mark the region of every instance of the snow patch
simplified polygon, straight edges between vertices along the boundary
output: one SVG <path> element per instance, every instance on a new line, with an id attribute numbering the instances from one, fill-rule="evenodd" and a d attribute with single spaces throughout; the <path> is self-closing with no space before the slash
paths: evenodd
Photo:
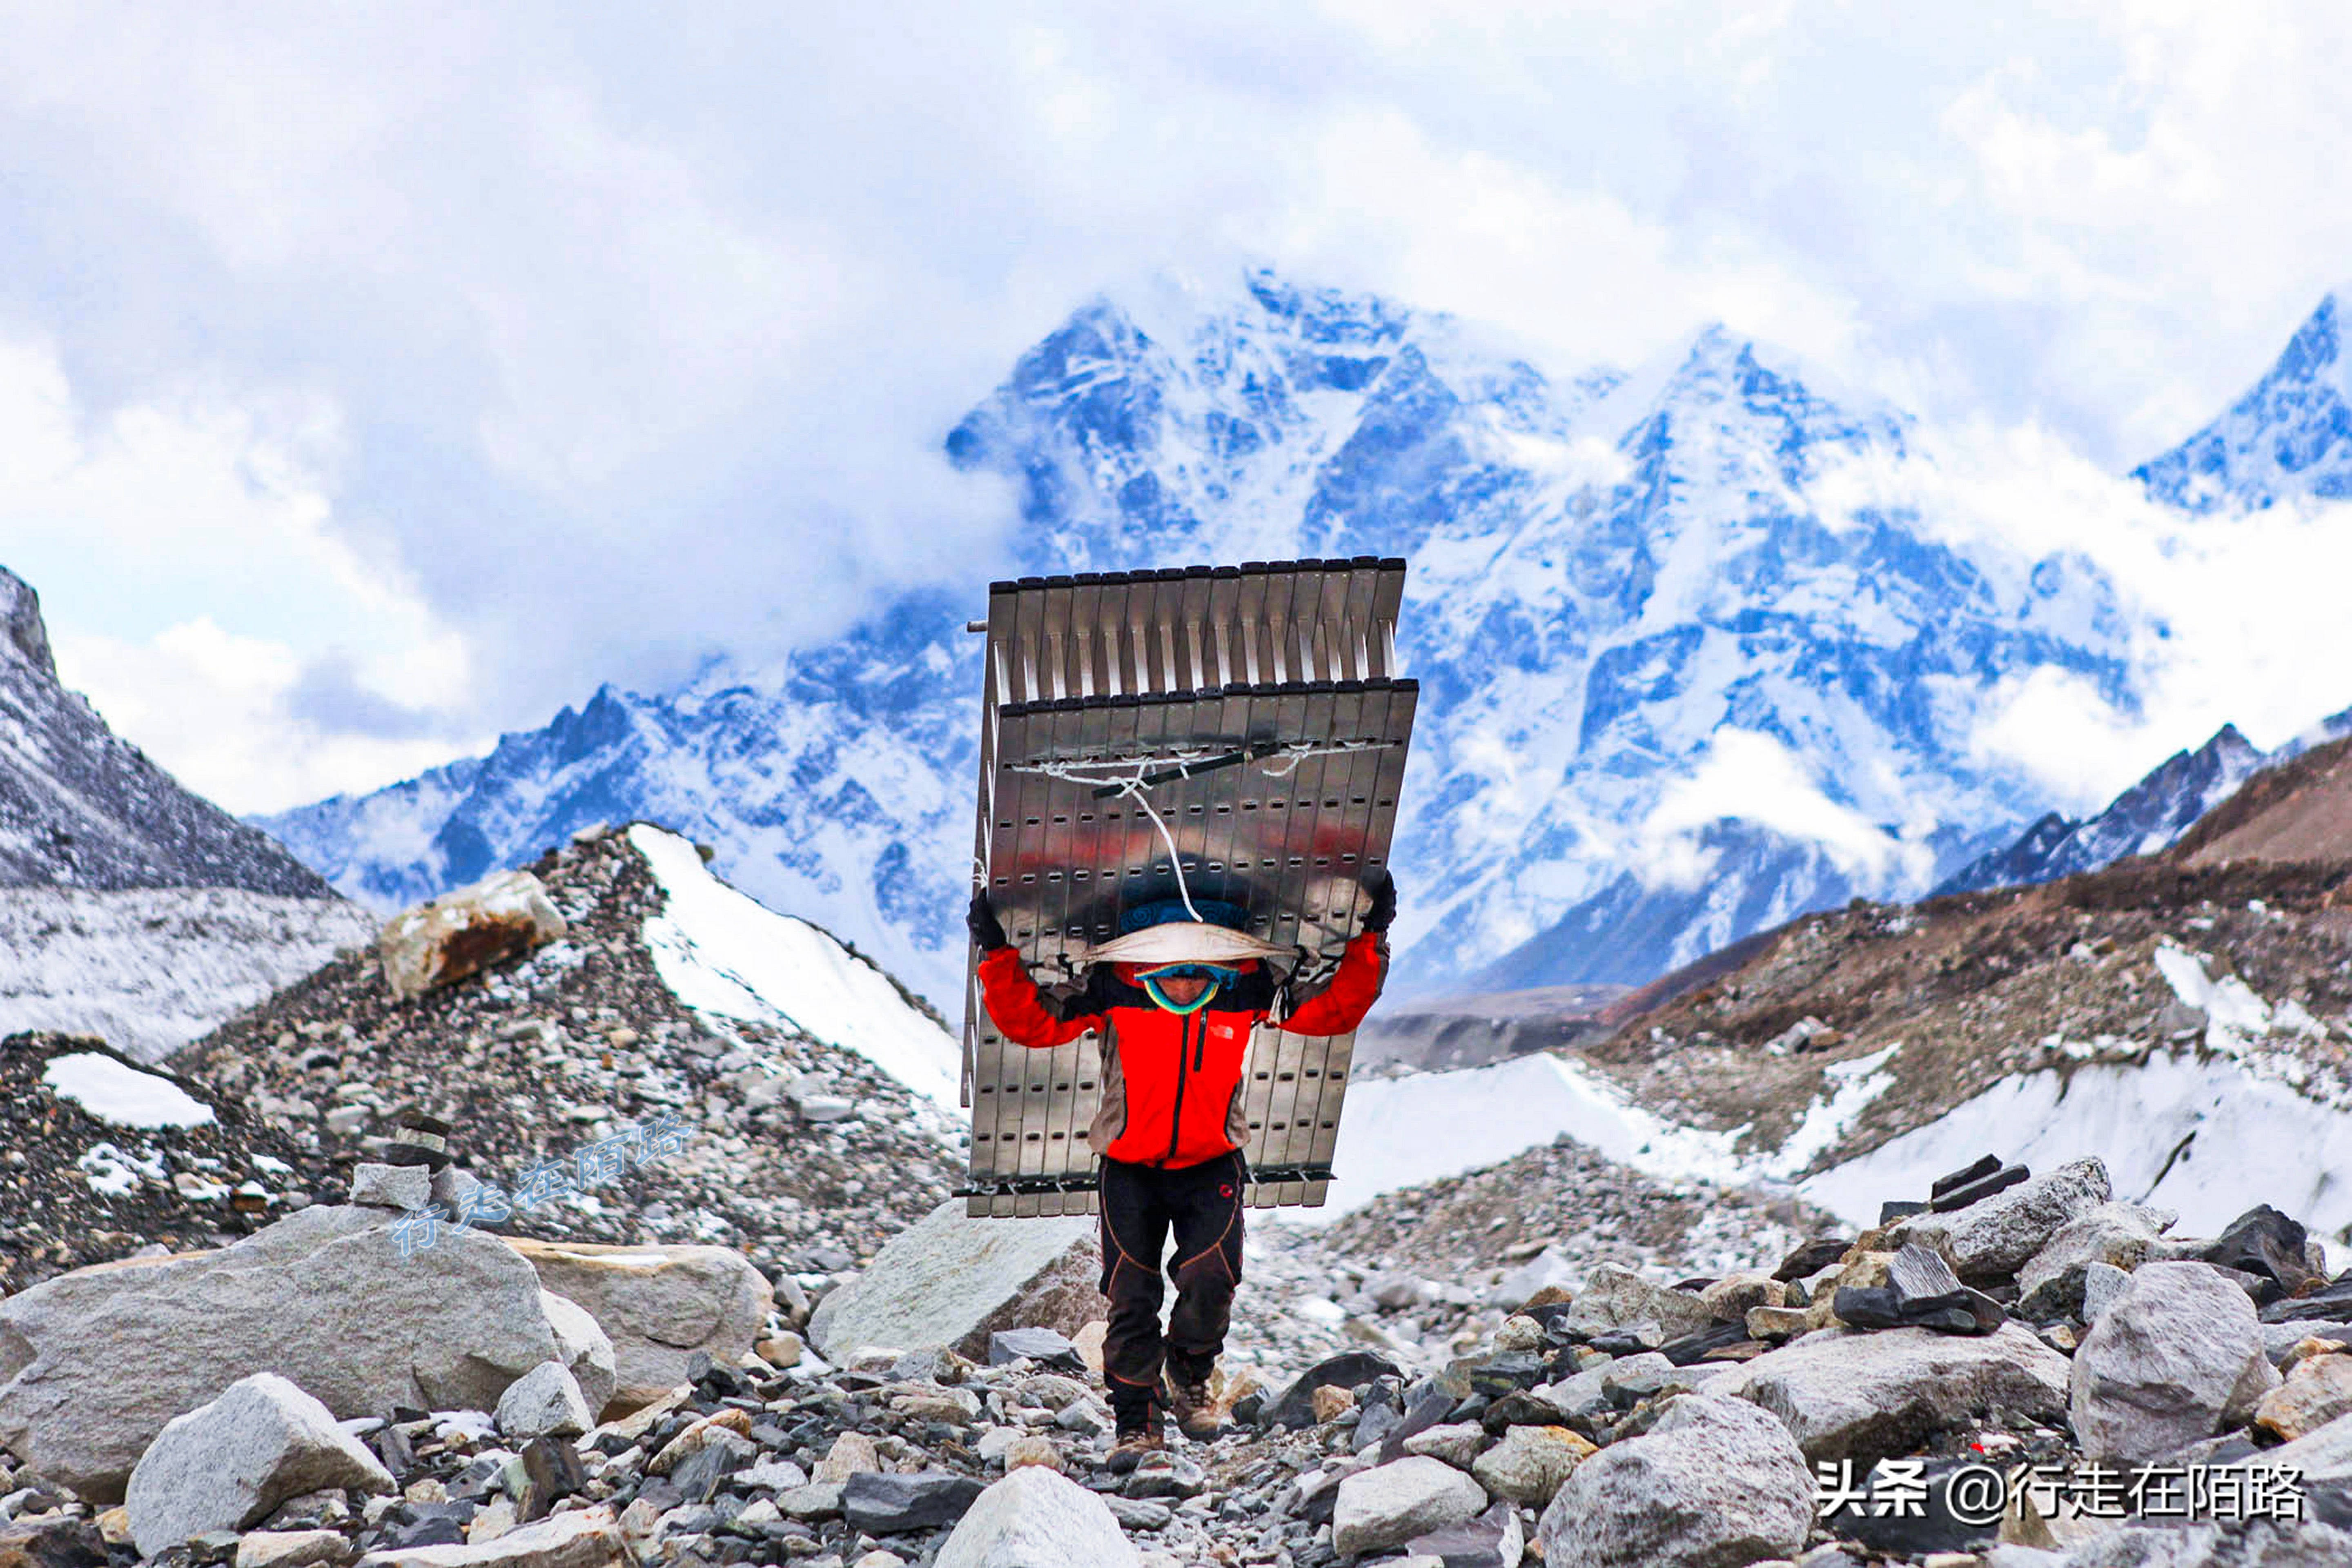
<path id="1" fill-rule="evenodd" d="M 112 1058 L 96 1053 L 73 1053 L 51 1058 L 43 1069 L 43 1081 L 59 1097 L 74 1101 L 91 1115 L 119 1126 L 150 1129 L 200 1126 L 215 1121 L 214 1111 L 166 1078 L 136 1069 Z"/>
<path id="2" fill-rule="evenodd" d="M 162 1183 L 168 1174 L 161 1160 L 151 1152 L 139 1156 L 129 1154 L 113 1143 L 100 1142 L 80 1155 L 76 1163 L 95 1192 L 102 1195 L 117 1196 L 131 1193 L 144 1179 Z"/>
<path id="3" fill-rule="evenodd" d="M 643 935 L 660 977 L 685 1005 L 722 1018 L 782 1025 L 828 1044 L 857 1053 L 908 1088 L 950 1108 L 959 1101 L 961 1060 L 957 1044 L 938 1024 L 909 1004 L 882 971 L 813 924 L 774 911 L 712 876 L 691 844 L 677 835 L 642 824 L 628 829 L 629 842 L 646 858 L 667 896 L 665 910 L 647 920 Z"/>
<path id="4" fill-rule="evenodd" d="M 1665 1183 L 1697 1180 L 1727 1185 L 1789 1179 L 1837 1142 L 1864 1109 L 1895 1082 L 1885 1065 L 1901 1047 L 1900 1043 L 1825 1068 L 1829 1095 L 1814 1102 L 1789 1138 L 1773 1150 L 1739 1152 L 1748 1126 L 1716 1131 L 1685 1126 L 1643 1109 L 1613 1083 L 1565 1058 L 1542 1053 L 1488 1067 L 1355 1082 L 1349 1089 L 1334 1158 L 1335 1179 L 1322 1209 L 1276 1211 L 1283 1218 L 1311 1224 L 1335 1219 L 1384 1194 L 1492 1165 L 1564 1134 L 1618 1163 Z"/>
<path id="5" fill-rule="evenodd" d="M 1800 1184 L 1800 1194 L 1857 1225 L 1874 1224 L 1882 1198 L 1924 1194 L 1932 1180 L 1990 1150 L 2040 1170 L 2090 1154 L 2106 1163 L 2117 1197 L 2176 1209 L 2182 1235 L 2212 1235 L 2257 1203 L 2273 1203 L 2316 1231 L 2342 1237 L 2352 1224 L 2352 1112 L 2319 1104 L 2231 1058 L 2158 1052 L 2145 1064 L 2096 1063 L 2008 1078 L 1929 1123 Z"/>
<path id="6" fill-rule="evenodd" d="M 2205 1011 L 2208 1020 L 2205 1040 L 2210 1049 L 2235 1053 L 2247 1040 L 2264 1037 L 2272 1031 L 2273 1020 L 2270 1007 L 2241 980 L 2231 975 L 2216 982 L 2210 977 L 2204 957 L 2168 942 L 2155 949 L 2154 963 L 2180 1002 Z"/>

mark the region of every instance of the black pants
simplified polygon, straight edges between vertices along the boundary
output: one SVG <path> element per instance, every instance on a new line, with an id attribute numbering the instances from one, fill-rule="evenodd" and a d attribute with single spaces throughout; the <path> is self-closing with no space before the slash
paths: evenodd
<path id="1" fill-rule="evenodd" d="M 1175 1171 L 1104 1159 L 1099 1179 L 1103 1264 L 1102 1290 L 1111 1303 L 1104 1347 L 1106 1379 L 1115 1411 L 1133 1418 L 1153 1401 L 1166 1361 L 1181 1375 L 1205 1379 L 1222 1349 L 1243 1264 L 1245 1162 L 1236 1152 Z M 1176 1299 L 1164 1336 L 1159 1320 L 1164 1292 L 1161 1262 L 1172 1231 L 1176 1252 L 1167 1273 L 1176 1286 Z"/>

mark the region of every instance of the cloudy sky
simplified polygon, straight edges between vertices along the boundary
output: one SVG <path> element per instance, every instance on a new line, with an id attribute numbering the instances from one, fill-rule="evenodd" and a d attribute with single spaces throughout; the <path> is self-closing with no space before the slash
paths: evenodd
<path id="1" fill-rule="evenodd" d="M 64 6 L 0 4 L 0 559 L 43 591 L 65 676 L 188 782 L 244 811 L 383 783 L 544 718 L 604 679 L 657 685 L 714 646 L 772 647 L 826 636 L 889 584 L 974 577 L 1009 525 L 1003 498 L 945 470 L 938 438 L 1036 337 L 1087 295 L 1166 269 L 1214 278 L 1250 260 L 1502 324 L 1558 366 L 1639 361 L 1717 318 L 2085 483 L 2177 442 L 2255 377 L 2352 260 L 2352 11 L 2312 4 L 1664 4 L 701 5 L 669 11 L 573 5 Z"/>

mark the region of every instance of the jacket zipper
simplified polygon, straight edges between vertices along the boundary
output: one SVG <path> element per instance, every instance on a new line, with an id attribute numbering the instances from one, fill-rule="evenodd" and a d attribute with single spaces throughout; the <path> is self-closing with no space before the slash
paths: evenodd
<path id="1" fill-rule="evenodd" d="M 1171 1117 L 1171 1137 L 1168 1153 L 1162 1163 L 1163 1166 L 1176 1157 L 1181 1128 L 1181 1117 L 1187 1079 L 1187 1056 L 1190 1049 L 1192 1016 L 1187 1015 L 1182 1020 L 1178 1058 L 1179 1073 Z"/>

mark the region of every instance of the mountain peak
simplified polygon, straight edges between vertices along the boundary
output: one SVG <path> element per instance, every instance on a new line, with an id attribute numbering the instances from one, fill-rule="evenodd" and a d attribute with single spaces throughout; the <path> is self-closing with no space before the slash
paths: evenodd
<path id="1" fill-rule="evenodd" d="M 56 672 L 37 595 L 30 585 L 5 568 L 0 566 L 0 643 L 31 665 L 42 676 L 54 682 Z"/>
<path id="2" fill-rule="evenodd" d="M 2298 328 L 2268 372 L 2217 419 L 2178 447 L 2132 471 L 2153 498 L 2194 512 L 2261 510 L 2284 500 L 2352 500 L 2352 363 L 2344 353 L 2345 311 L 2352 306 L 2352 285 L 2327 293 Z"/>

